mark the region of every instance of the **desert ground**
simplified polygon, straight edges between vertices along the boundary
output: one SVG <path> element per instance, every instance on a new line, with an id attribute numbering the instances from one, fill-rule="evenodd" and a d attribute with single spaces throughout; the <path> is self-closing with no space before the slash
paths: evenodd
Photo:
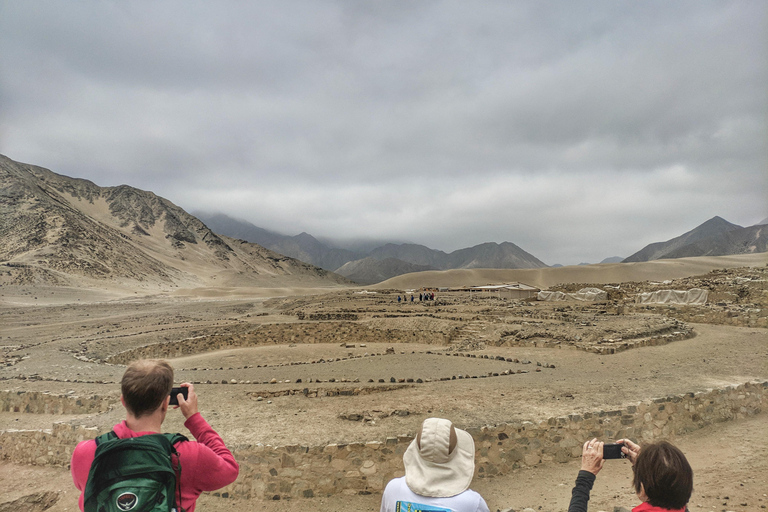
<path id="1" fill-rule="evenodd" d="M 768 331 L 764 326 L 768 301 L 768 256 L 760 255 L 522 271 L 456 271 L 407 275 L 368 288 L 207 288 L 130 293 L 123 287 L 92 289 L 29 286 L 0 286 L 0 390 L 37 391 L 100 397 L 116 404 L 108 412 L 58 415 L 0 411 L 0 429 L 49 429 L 57 420 L 107 430 L 124 416 L 118 403 L 119 381 L 125 362 L 139 356 L 167 357 L 175 367 L 177 382 L 194 382 L 203 415 L 231 446 L 259 443 L 277 445 L 363 442 L 413 434 L 426 416 L 444 416 L 463 428 L 571 414 L 623 406 L 654 398 L 768 380 Z M 763 510 L 768 504 L 768 439 L 765 435 L 768 417 L 764 414 L 709 426 L 673 439 L 689 457 L 695 472 L 695 488 L 690 510 Z M 492 510 L 565 510 L 579 460 L 517 468 L 511 475 L 475 479 L 472 487 L 482 493 Z M 64 467 L 18 465 L 0 462 L 0 510 L 76 510 L 77 493 Z M 437 292 L 435 301 L 398 302 L 396 298 L 415 290 L 514 281 L 567 292 L 591 285 L 612 291 L 601 302 L 519 300 L 468 292 Z M 246 502 L 204 494 L 197 510 L 231 510 L 233 506 L 273 511 L 324 510 L 378 510 L 378 494 Z M 593 491 L 591 511 L 638 504 L 630 487 L 631 472 L 624 461 L 608 461 Z M 706 305 L 637 305 L 632 297 L 641 291 L 706 287 L 710 295 Z M 167 431 L 183 431 L 180 415 L 171 413 L 166 423 Z M 297 391 L 318 390 L 316 399 Z"/>

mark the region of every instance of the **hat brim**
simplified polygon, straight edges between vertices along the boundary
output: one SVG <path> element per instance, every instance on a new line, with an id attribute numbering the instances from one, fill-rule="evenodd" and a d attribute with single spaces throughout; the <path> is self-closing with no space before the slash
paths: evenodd
<path id="1" fill-rule="evenodd" d="M 475 450 L 472 436 L 464 430 L 456 428 L 457 444 L 448 461 L 444 463 L 436 463 L 423 459 L 420 454 L 416 438 L 412 441 L 403 456 L 406 482 L 411 491 L 422 496 L 433 497 L 447 497 L 454 496 L 468 489 L 474 475 L 474 460 Z"/>

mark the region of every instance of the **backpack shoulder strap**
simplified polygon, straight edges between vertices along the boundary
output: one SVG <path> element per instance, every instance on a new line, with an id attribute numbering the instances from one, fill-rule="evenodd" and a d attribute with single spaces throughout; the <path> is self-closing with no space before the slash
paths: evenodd
<path id="1" fill-rule="evenodd" d="M 118 437 L 114 430 L 107 433 L 101 435 L 95 438 L 95 440 L 97 447 L 101 444 L 107 441 L 110 441 L 118 438 Z"/>
<path id="2" fill-rule="evenodd" d="M 176 475 L 175 498 L 175 502 L 181 512 L 186 512 L 182 507 L 181 475 L 182 468 L 180 456 L 175 445 L 180 442 L 184 442 L 189 441 L 187 437 L 179 433 L 164 433 L 163 435 L 167 438 L 171 446 L 172 451 L 171 456 L 172 463 Z M 174 462 L 174 457 L 175 459 L 175 465 Z"/>
<path id="3" fill-rule="evenodd" d="M 179 433 L 165 433 L 163 434 L 168 440 L 172 446 L 181 441 L 188 441 L 187 437 Z M 105 442 L 113 440 L 118 438 L 117 434 L 113 431 L 103 434 L 99 436 L 94 439 L 97 446 Z"/>
<path id="4" fill-rule="evenodd" d="M 188 438 L 180 433 L 164 433 L 163 435 L 170 441 L 171 445 L 174 445 L 179 442 L 184 441 L 188 441 Z"/>

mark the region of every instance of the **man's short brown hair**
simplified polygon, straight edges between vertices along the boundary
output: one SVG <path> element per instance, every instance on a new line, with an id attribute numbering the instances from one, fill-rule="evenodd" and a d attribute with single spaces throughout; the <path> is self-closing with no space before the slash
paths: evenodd
<path id="1" fill-rule="evenodd" d="M 172 389 L 174 376 L 172 367 L 166 360 L 147 359 L 131 362 L 121 380 L 121 390 L 127 409 L 137 418 L 150 414 L 159 408 Z"/>
<path id="2" fill-rule="evenodd" d="M 693 488 L 693 472 L 684 454 L 678 448 L 665 441 L 642 447 L 635 463 L 634 486 L 637 492 L 644 490 L 650 504 L 656 507 L 667 509 L 683 509 L 689 501 Z"/>

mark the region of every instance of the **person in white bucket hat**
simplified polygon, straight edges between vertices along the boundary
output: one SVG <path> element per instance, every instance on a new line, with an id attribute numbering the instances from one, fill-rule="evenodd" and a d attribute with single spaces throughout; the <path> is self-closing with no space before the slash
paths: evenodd
<path id="1" fill-rule="evenodd" d="M 469 489 L 474 473 L 474 460 L 475 450 L 472 436 L 464 430 L 455 428 L 450 420 L 437 418 L 428 418 L 423 423 L 421 429 L 404 454 L 405 476 L 391 480 L 387 485 L 382 496 L 381 512 L 490 512 L 486 502 L 478 493 Z"/>

